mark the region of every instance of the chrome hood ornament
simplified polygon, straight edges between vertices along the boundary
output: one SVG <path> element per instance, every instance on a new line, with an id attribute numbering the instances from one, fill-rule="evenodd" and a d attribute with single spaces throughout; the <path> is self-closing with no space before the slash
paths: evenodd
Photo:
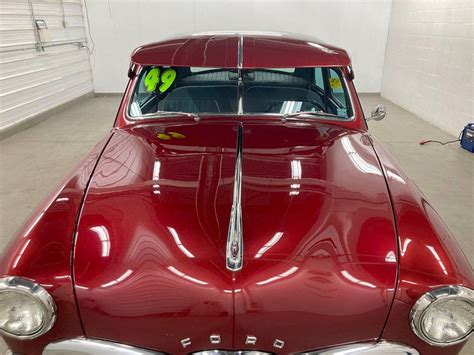
<path id="1" fill-rule="evenodd" d="M 242 126 L 238 126 L 236 154 L 235 173 L 234 178 L 233 201 L 230 218 L 226 248 L 226 265 L 228 270 L 237 271 L 241 269 L 243 264 L 243 249 L 242 226 L 241 192 L 242 186 Z"/>

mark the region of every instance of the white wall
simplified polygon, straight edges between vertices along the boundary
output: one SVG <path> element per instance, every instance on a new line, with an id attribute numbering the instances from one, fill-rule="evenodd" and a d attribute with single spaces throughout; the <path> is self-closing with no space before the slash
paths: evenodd
<path id="1" fill-rule="evenodd" d="M 174 34 L 218 30 L 258 30 L 287 32 L 308 34 L 344 48 L 349 52 L 353 60 L 357 87 L 360 92 L 380 92 L 386 40 L 392 0 L 283 0 L 279 1 L 267 0 L 222 0 L 218 1 L 190 0 L 86 0 L 89 12 L 89 23 L 95 47 L 92 57 L 93 74 L 96 92 L 123 92 L 127 79 L 126 75 L 131 51 L 137 46 L 162 39 Z"/>
<path id="2" fill-rule="evenodd" d="M 433 0 L 429 1 L 401 0 L 393 0 L 382 87 L 382 95 L 388 99 L 453 135 L 457 136 L 467 122 L 473 122 L 474 93 L 473 78 L 473 20 L 474 2 L 470 0 Z"/>
<path id="3" fill-rule="evenodd" d="M 48 26 L 52 41 L 46 45 L 56 45 L 52 47 L 46 47 L 43 52 L 35 49 L 36 41 L 32 18 L 32 13 L 28 0 L 0 0 L 0 133 L 29 118 L 92 91 L 92 77 L 87 48 L 80 49 L 77 44 L 58 44 L 74 41 L 85 42 L 86 38 L 83 14 L 80 0 L 66 0 L 62 5 L 60 0 L 32 0 L 34 18 L 45 20 Z"/>

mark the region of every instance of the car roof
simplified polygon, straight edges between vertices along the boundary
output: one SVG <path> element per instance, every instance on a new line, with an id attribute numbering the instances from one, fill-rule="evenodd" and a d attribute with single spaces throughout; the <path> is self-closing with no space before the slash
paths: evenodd
<path id="1" fill-rule="evenodd" d="M 133 63 L 141 65 L 156 65 L 210 67 L 237 68 L 273 68 L 331 66 L 351 66 L 349 55 L 345 50 L 325 43 L 315 38 L 299 35 L 262 32 L 213 32 L 183 35 L 142 46 L 134 50 L 131 57 Z"/>

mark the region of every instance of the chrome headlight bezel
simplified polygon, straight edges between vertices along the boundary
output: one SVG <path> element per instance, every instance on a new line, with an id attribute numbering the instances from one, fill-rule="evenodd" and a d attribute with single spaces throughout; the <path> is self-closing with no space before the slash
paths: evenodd
<path id="1" fill-rule="evenodd" d="M 462 337 L 454 341 L 444 342 L 437 341 L 433 339 L 424 331 L 422 323 L 428 308 L 438 303 L 450 300 L 455 300 L 467 302 L 474 307 L 474 291 L 468 288 L 461 286 L 452 286 L 451 285 L 429 291 L 422 295 L 413 306 L 410 313 L 410 320 L 411 328 L 418 337 L 427 343 L 434 346 L 444 347 L 458 344 L 466 340 L 471 335 L 472 331 L 468 332 Z"/>
<path id="2" fill-rule="evenodd" d="M 50 330 L 55 323 L 57 316 L 57 307 L 51 295 L 40 285 L 28 279 L 15 276 L 12 277 L 0 278 L 0 294 L 4 292 L 15 292 L 24 294 L 34 299 L 43 310 L 43 318 L 41 326 L 38 330 L 28 334 L 15 334 L 1 328 L 0 329 L 0 334 L 17 339 L 25 340 L 37 338 Z"/>

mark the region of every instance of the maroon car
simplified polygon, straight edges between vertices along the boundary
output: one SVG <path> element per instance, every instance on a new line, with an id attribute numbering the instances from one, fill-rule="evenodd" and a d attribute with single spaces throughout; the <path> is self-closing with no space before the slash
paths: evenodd
<path id="1" fill-rule="evenodd" d="M 370 135 L 353 83 L 354 75 L 347 52 L 311 38 L 259 33 L 215 33 L 190 35 L 140 47 L 132 53 L 128 84 L 112 129 L 43 202 L 9 244 L 0 260 L 0 331 L 12 352 L 28 354 L 150 354 L 154 353 L 243 354 L 296 353 L 319 354 L 457 354 L 473 330 L 474 278 L 468 261 L 432 206 L 379 142 Z M 385 109 L 378 105 L 369 119 L 384 118 Z"/>

